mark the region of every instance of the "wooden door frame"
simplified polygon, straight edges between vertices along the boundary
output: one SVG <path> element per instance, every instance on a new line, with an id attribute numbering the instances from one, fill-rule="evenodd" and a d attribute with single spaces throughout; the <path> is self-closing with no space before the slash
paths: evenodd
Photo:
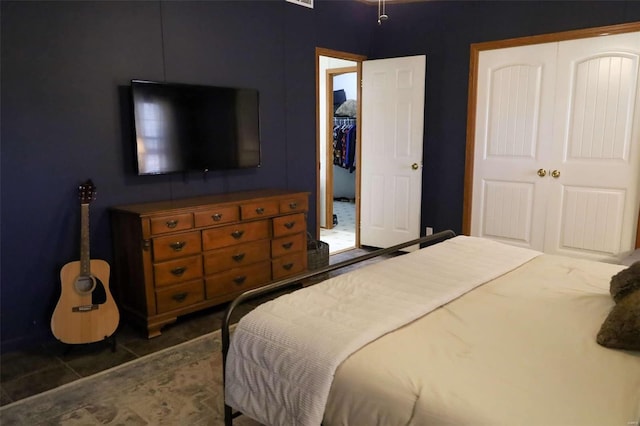
<path id="1" fill-rule="evenodd" d="M 640 211 L 638 217 L 638 222 L 637 229 L 638 229 L 636 237 L 636 248 L 640 248 Z"/>
<path id="2" fill-rule="evenodd" d="M 469 236 L 471 231 L 472 200 L 475 142 L 476 112 L 479 56 L 482 51 L 521 46 L 595 37 L 640 31 L 640 22 L 629 23 L 546 34 L 471 44 L 470 49 L 470 68 L 469 72 L 466 138 L 465 169 L 463 204 L 463 216 L 462 233 Z M 636 247 L 640 247 L 640 211 L 639 213 L 639 222 L 636 237 Z"/>
<path id="3" fill-rule="evenodd" d="M 333 102 L 328 102 L 333 99 L 333 78 L 339 75 L 358 72 L 357 65 L 352 67 L 330 68 L 326 70 L 326 115 L 327 119 L 326 127 L 327 137 L 324 142 L 325 146 L 326 177 L 325 178 L 325 228 L 329 229 L 333 228 L 333 219 L 332 215 L 333 209 L 333 188 L 334 176 L 332 164 L 333 164 L 333 158 L 331 150 L 333 143 L 332 139 L 334 111 L 333 110 Z M 356 133 L 356 140 L 357 142 L 358 133 Z M 356 148 L 359 144 L 356 142 Z M 356 180 L 357 184 L 360 181 Z M 358 99 L 358 106 L 360 101 Z"/>
<path id="4" fill-rule="evenodd" d="M 320 140 L 320 127 L 324 124 L 320 122 L 320 107 L 319 103 L 320 95 L 320 57 L 324 56 L 356 62 L 357 82 L 361 82 L 357 86 L 357 115 L 356 122 L 359 129 L 361 128 L 361 102 L 362 104 L 361 90 L 362 62 L 367 58 L 366 56 L 324 48 L 316 47 L 315 52 L 316 88 L 316 195 L 316 221 L 315 238 L 319 240 L 320 232 L 320 166 L 322 159 L 320 156 L 320 144 L 326 142 Z M 360 130 L 356 134 L 356 162 L 357 166 L 355 171 L 356 177 L 355 190 L 356 194 L 355 207 L 356 226 L 355 233 L 355 248 L 360 247 L 360 232 L 359 228 L 360 218 L 360 155 L 361 141 Z"/>

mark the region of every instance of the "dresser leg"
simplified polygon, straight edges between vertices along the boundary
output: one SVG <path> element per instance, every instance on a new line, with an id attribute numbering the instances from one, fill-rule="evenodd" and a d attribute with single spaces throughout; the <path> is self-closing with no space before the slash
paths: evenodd
<path id="1" fill-rule="evenodd" d="M 147 325 L 147 334 L 149 339 L 160 336 L 162 327 L 173 323 L 177 321 L 177 317 L 173 317 L 171 318 L 162 320 L 161 322 L 150 324 Z"/>

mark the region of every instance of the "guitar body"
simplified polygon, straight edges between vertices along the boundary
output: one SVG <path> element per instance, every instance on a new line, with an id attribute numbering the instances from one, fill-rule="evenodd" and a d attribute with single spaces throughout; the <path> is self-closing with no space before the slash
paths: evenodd
<path id="1" fill-rule="evenodd" d="M 91 259 L 90 264 L 91 276 L 85 277 L 81 275 L 81 261 L 68 262 L 60 271 L 61 286 L 61 294 L 51 319 L 51 329 L 55 337 L 62 342 L 70 344 L 92 343 L 103 340 L 114 333 L 119 323 L 119 312 L 108 288 L 110 269 L 109 265 L 106 261 Z M 91 283 L 93 286 L 92 290 L 86 287 L 85 283 Z"/>

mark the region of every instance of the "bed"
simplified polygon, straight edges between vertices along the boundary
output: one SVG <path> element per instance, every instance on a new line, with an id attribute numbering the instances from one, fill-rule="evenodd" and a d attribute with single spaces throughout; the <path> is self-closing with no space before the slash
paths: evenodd
<path id="1" fill-rule="evenodd" d="M 370 254 L 365 259 L 419 243 L 421 249 L 351 271 L 261 305 L 241 319 L 230 336 L 228 320 L 234 308 L 248 298 L 294 283 L 296 279 L 274 284 L 271 289 L 249 292 L 230 305 L 223 329 L 225 405 L 225 423 L 230 425 L 234 416 L 242 413 L 266 425 L 532 425 L 637 425 L 640 418 L 640 352 L 607 348 L 598 344 L 595 337 L 614 304 L 609 291 L 611 278 L 626 266 L 551 255 L 473 237 L 455 236 L 449 231 Z M 344 263 L 327 268 L 336 270 L 352 262 Z"/>

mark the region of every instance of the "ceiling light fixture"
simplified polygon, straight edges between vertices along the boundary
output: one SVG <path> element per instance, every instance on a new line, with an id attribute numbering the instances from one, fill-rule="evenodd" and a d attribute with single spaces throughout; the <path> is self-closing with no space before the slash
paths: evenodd
<path id="1" fill-rule="evenodd" d="M 383 20 L 384 21 L 388 19 L 388 15 L 386 13 L 386 0 L 378 0 L 378 25 L 381 25 Z"/>

